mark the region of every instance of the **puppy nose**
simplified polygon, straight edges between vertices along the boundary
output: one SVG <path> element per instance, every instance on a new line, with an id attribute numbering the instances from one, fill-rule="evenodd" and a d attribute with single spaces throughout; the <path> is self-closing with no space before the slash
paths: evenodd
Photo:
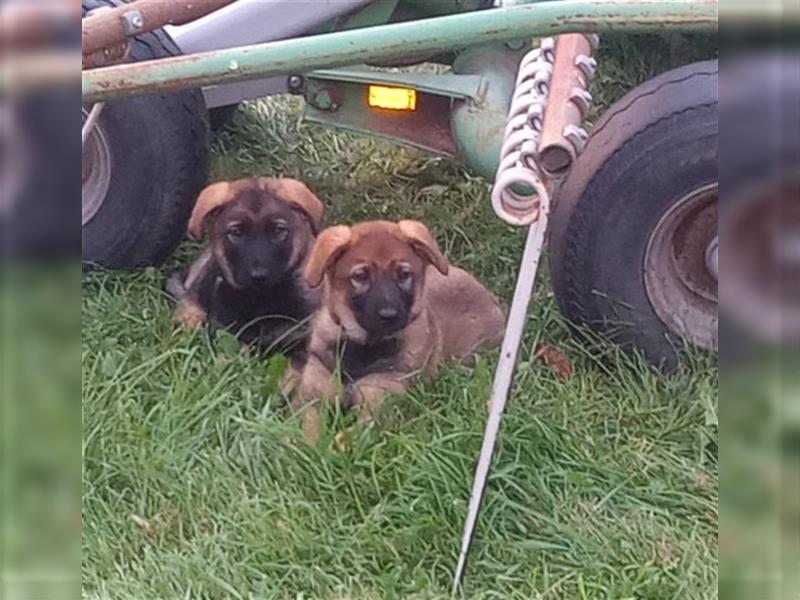
<path id="1" fill-rule="evenodd" d="M 398 309 L 391 307 L 386 307 L 379 309 L 378 314 L 381 320 L 386 321 L 391 321 L 397 318 L 399 314 Z"/>
<path id="2" fill-rule="evenodd" d="M 255 268 L 251 270 L 251 277 L 254 279 L 261 280 L 266 279 L 269 273 L 267 268 Z"/>

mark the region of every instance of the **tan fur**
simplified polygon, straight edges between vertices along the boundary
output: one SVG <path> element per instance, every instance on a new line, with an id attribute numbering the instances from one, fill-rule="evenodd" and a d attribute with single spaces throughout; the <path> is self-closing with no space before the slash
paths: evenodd
<path id="1" fill-rule="evenodd" d="M 318 233 L 322 223 L 324 208 L 322 203 L 316 195 L 302 182 L 289 178 L 270 178 L 262 177 L 258 179 L 260 185 L 275 198 L 295 205 L 308 215 L 311 222 L 314 234 Z"/>
<path id="2" fill-rule="evenodd" d="M 493 295 L 469 273 L 457 267 L 449 267 L 425 225 L 414 221 L 402 221 L 398 224 L 384 221 L 358 223 L 352 227 L 338 226 L 324 231 L 318 238 L 306 269 L 308 283 L 315 286 L 324 281 L 322 306 L 313 317 L 308 349 L 309 360 L 299 379 L 293 402 L 295 409 L 305 407 L 304 430 L 312 441 L 319 435 L 319 402 L 330 401 L 338 394 L 330 362 L 337 360 L 331 351 L 342 339 L 365 343 L 367 333 L 358 324 L 347 302 L 348 276 L 351 267 L 367 260 L 387 264 L 397 259 L 414 267 L 415 287 L 410 323 L 391 337 L 400 339 L 401 347 L 391 371 L 368 373 L 352 384 L 352 398 L 361 409 L 360 419 L 369 421 L 377 416 L 386 393 L 403 393 L 415 376 L 434 377 L 442 360 L 471 360 L 479 349 L 500 344 L 504 326 L 504 314 Z"/>
<path id="3" fill-rule="evenodd" d="M 224 181 L 213 183 L 202 190 L 197 199 L 188 223 L 187 230 L 189 236 L 195 239 L 200 239 L 204 236 L 203 223 L 206 215 L 215 208 L 232 200 L 238 192 L 249 187 L 255 186 L 268 192 L 275 198 L 284 202 L 295 205 L 307 214 L 311 222 L 314 233 L 318 232 L 321 225 L 324 208 L 321 202 L 313 192 L 303 183 L 295 179 L 287 178 L 279 178 L 260 177 L 256 178 L 246 178 L 233 181 Z"/>
<path id="4" fill-rule="evenodd" d="M 397 223 L 399 231 L 414 250 L 422 255 L 441 273 L 446 275 L 448 271 L 448 264 L 446 259 L 440 251 L 435 241 L 426 226 L 418 221 L 410 220 L 402 220 Z"/>
<path id="5" fill-rule="evenodd" d="M 191 298 L 186 297 L 178 302 L 174 311 L 172 319 L 175 325 L 182 327 L 191 331 L 195 331 L 201 328 L 207 322 L 207 314 L 201 305 Z"/>
<path id="6" fill-rule="evenodd" d="M 339 255 L 349 247 L 352 235 L 350 227 L 339 225 L 327 228 L 319 235 L 313 247 L 305 267 L 304 276 L 307 282 L 313 287 L 319 286 L 326 271 Z"/>

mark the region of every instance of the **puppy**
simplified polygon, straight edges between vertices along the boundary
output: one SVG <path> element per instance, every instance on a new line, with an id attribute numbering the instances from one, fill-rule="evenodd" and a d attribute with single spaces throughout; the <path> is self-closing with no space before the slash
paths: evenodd
<path id="1" fill-rule="evenodd" d="M 305 435 L 313 441 L 319 437 L 319 403 L 333 399 L 337 393 L 334 371 L 340 370 L 344 387 L 343 405 L 359 407 L 361 421 L 368 421 L 377 416 L 386 393 L 404 393 L 414 375 L 434 376 L 441 361 L 449 359 L 470 360 L 479 349 L 499 345 L 504 330 L 504 314 L 493 295 L 467 271 L 449 265 L 426 226 L 418 221 L 404 220 L 398 222 L 376 221 L 328 228 L 319 235 L 305 269 L 305 277 L 310 286 L 317 287 L 324 282 L 321 306 L 312 318 L 306 361 L 293 396 L 294 410 L 300 410 Z"/>
<path id="2" fill-rule="evenodd" d="M 178 301 L 173 316 L 175 324 L 192 329 L 198 328 L 209 321 L 234 333 L 242 341 L 285 352 L 293 351 L 305 337 L 299 324 L 319 305 L 320 291 L 310 289 L 301 274 L 321 224 L 323 209 L 322 202 L 303 184 L 297 180 L 260 177 L 212 184 L 201 192 L 188 225 L 188 233 L 195 239 L 207 234 L 210 243 L 185 273 L 177 273 L 169 278 L 166 288 Z"/>

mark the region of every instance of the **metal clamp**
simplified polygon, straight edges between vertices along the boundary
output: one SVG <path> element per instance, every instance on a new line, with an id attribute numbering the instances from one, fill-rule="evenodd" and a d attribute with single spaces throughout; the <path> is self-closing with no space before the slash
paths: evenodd
<path id="1" fill-rule="evenodd" d="M 570 101 L 574 103 L 580 110 L 581 117 L 585 117 L 591 105 L 592 97 L 588 91 L 582 88 L 577 87 L 572 90 L 570 97 Z"/>
<path id="2" fill-rule="evenodd" d="M 575 65 L 580 71 L 587 85 L 593 79 L 597 66 L 597 62 L 593 57 L 585 55 L 578 55 L 575 60 Z"/>
<path id="3" fill-rule="evenodd" d="M 588 133 L 581 127 L 573 124 L 569 124 L 564 127 L 563 134 L 564 138 L 572 145 L 577 155 L 578 154 L 582 153 L 588 138 Z"/>

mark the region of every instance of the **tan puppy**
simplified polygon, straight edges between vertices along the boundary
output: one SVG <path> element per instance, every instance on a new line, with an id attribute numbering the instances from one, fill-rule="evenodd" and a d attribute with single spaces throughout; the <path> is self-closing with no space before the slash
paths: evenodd
<path id="1" fill-rule="evenodd" d="M 319 404 L 338 395 L 334 372 L 340 370 L 344 387 L 343 405 L 358 406 L 362 421 L 377 416 L 386 393 L 404 393 L 414 375 L 435 376 L 440 361 L 448 359 L 469 360 L 481 348 L 499 345 L 504 327 L 504 314 L 493 295 L 469 273 L 448 264 L 426 226 L 418 221 L 403 220 L 397 223 L 382 221 L 363 222 L 352 226 L 334 226 L 323 231 L 317 239 L 305 268 L 305 278 L 312 288 L 324 283 L 321 308 L 313 315 L 306 362 L 293 397 L 294 409 L 302 410 L 303 428 L 308 438 L 315 441 L 319 435 Z"/>

